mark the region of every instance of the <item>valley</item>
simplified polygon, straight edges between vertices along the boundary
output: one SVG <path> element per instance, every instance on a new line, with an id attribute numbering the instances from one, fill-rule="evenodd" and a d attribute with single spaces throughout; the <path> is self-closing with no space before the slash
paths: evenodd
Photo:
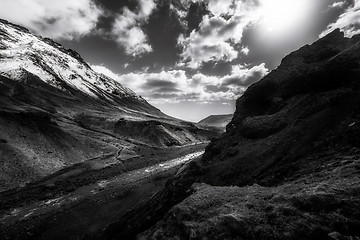
<path id="1" fill-rule="evenodd" d="M 360 34 L 349 38 L 339 30 L 335 30 L 309 45 L 304 46 L 286 56 L 278 67 L 250 86 L 236 102 L 236 112 L 232 115 L 212 115 L 197 123 L 188 122 L 166 115 L 131 90 L 122 86 L 119 82 L 93 70 L 77 53 L 49 39 L 32 34 L 28 29 L 0 19 L 0 238 L 11 240 L 84 239 L 109 240 L 118 239 L 133 240 L 177 240 L 181 239 L 202 240 L 256 240 L 260 239 L 291 240 L 315 239 L 324 240 L 355 240 L 360 236 Z"/>
<path id="2" fill-rule="evenodd" d="M 22 27 L 0 19 L 0 233 L 1 239 L 85 239 L 98 236 L 111 222 L 118 222 L 133 208 L 164 189 L 168 180 L 185 164 L 201 156 L 211 139 L 223 133 L 223 129 L 211 128 L 168 116 L 129 89 L 123 86 L 118 82 L 92 70 L 79 54 L 49 39 L 34 35 L 28 30 Z"/>
<path id="3" fill-rule="evenodd" d="M 201 156 L 206 143 L 176 148 L 149 150 L 149 156 L 141 157 L 109 166 L 99 167 L 107 157 L 90 160 L 60 171 L 25 187 L 0 193 L 0 234 L 6 239 L 62 239 L 67 238 L 80 239 L 94 235 L 111 222 L 116 221 L 137 204 L 149 198 L 165 187 L 165 182 L 174 175 L 183 164 Z M 155 158 L 154 152 L 158 152 Z"/>
<path id="4" fill-rule="evenodd" d="M 156 152 L 151 155 L 151 149 L 164 149 L 204 143 L 221 134 L 222 130 L 199 126 L 166 115 L 129 89 L 112 79 L 94 71 L 75 51 L 67 49 L 52 40 L 32 34 L 29 30 L 0 19 L 0 104 L 0 155 L 0 191 L 23 186 L 75 164 L 81 164 L 92 159 L 96 160 L 95 169 L 143 156 L 147 160 L 157 156 Z"/>

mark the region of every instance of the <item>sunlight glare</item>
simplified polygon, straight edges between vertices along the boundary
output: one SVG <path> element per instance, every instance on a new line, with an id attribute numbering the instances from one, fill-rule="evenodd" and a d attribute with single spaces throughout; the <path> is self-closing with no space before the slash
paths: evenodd
<path id="1" fill-rule="evenodd" d="M 296 27 L 304 21 L 307 15 L 307 12 L 311 3 L 309 0 L 263 0 L 262 15 L 262 22 L 261 24 L 265 29 L 267 31 L 279 33 L 285 33 L 292 28 Z"/>

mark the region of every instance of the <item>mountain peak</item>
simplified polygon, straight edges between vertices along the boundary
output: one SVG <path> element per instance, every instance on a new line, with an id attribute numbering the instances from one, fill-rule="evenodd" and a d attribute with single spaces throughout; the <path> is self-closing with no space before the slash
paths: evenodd
<path id="1" fill-rule="evenodd" d="M 132 91 L 114 80 L 103 76 L 92 70 L 89 66 L 76 51 L 64 48 L 62 45 L 48 38 L 42 38 L 31 33 L 28 29 L 15 25 L 4 20 L 0 20 L 0 74 L 21 81 L 24 73 L 28 72 L 39 77 L 43 81 L 63 91 L 68 91 L 71 89 L 91 97 L 110 101 L 114 101 L 121 97 L 137 98 L 142 101 L 144 101 Z"/>

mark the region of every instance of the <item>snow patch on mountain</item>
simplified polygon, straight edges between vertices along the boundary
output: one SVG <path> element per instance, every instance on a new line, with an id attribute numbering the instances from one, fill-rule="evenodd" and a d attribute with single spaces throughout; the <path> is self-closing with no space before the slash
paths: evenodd
<path id="1" fill-rule="evenodd" d="M 97 98 L 101 96 L 111 100 L 115 95 L 119 97 L 129 97 L 144 100 L 132 91 L 114 80 L 102 74 L 96 72 L 87 65 L 76 52 L 64 48 L 59 44 L 47 39 L 34 35 L 27 30 L 0 19 L 0 74 L 15 80 L 23 80 L 25 74 L 30 73 L 37 76 L 43 81 L 64 91 L 68 91 L 64 87 L 64 83 L 74 89 L 76 89 L 92 97 Z"/>

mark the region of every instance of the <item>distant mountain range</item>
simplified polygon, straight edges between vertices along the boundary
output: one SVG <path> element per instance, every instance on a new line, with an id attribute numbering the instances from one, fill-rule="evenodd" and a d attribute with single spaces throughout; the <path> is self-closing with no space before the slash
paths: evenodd
<path id="1" fill-rule="evenodd" d="M 233 114 L 229 114 L 225 115 L 212 115 L 198 122 L 199 125 L 211 127 L 216 127 L 220 128 L 225 129 L 228 124 L 231 120 L 233 116 Z"/>
<path id="2" fill-rule="evenodd" d="M 50 39 L 34 35 L 29 30 L 4 20 L 0 20 L 0 176 L 0 190 L 11 188 L 33 181 L 70 165 L 98 157 L 104 158 L 104 166 L 141 155 L 145 148 L 160 148 L 172 146 L 179 146 L 204 142 L 219 134 L 216 132 L 166 115 L 129 89 L 123 86 L 118 82 L 94 71 L 81 57 L 77 52 L 66 48 Z M 121 149 L 122 155 L 117 154 Z"/>

